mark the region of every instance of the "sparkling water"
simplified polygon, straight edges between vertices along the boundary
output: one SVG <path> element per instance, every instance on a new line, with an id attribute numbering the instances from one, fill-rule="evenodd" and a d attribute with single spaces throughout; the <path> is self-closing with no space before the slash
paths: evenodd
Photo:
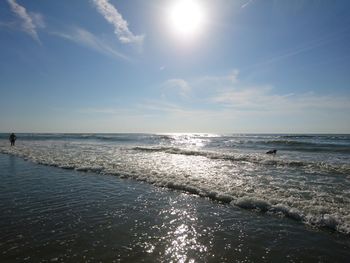
<path id="1" fill-rule="evenodd" d="M 156 186 L 169 188 L 227 203 L 233 206 L 262 212 L 274 218 L 287 217 L 310 226 L 330 229 L 346 235 L 350 234 L 350 135 L 324 135 L 248 134 L 223 135 L 215 134 L 17 134 L 18 139 L 15 147 L 10 147 L 6 134 L 0 134 L 0 153 L 14 155 L 36 163 L 63 168 L 111 175 L 143 181 Z M 267 150 L 277 149 L 277 155 L 266 154 Z"/>

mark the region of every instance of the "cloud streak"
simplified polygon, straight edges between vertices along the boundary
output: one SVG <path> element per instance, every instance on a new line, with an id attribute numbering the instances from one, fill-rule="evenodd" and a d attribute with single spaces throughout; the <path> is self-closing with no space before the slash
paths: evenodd
<path id="1" fill-rule="evenodd" d="M 252 129 L 266 132 L 269 130 L 260 130 L 252 124 L 267 120 L 273 125 L 279 126 L 281 132 L 283 127 L 287 127 L 288 123 L 285 119 L 292 118 L 300 131 L 308 130 L 313 131 L 317 130 L 326 132 L 332 130 L 323 124 L 328 122 L 337 127 L 342 127 L 346 113 L 350 111 L 349 96 L 319 94 L 312 92 L 305 92 L 296 94 L 292 93 L 278 93 L 276 89 L 270 85 L 264 85 L 248 84 L 238 78 L 239 70 L 234 70 L 229 74 L 218 76 L 205 76 L 190 80 L 180 79 L 171 79 L 165 82 L 172 91 L 171 96 L 163 96 L 163 90 L 161 90 L 161 98 L 157 101 L 153 101 L 143 104 L 144 110 L 149 110 L 155 113 L 164 114 L 165 118 L 177 116 L 178 120 L 186 118 L 190 119 L 194 122 L 200 119 L 204 126 L 202 127 L 215 127 L 211 123 L 216 122 L 218 126 L 224 129 L 232 129 L 232 123 L 236 123 L 235 129 L 243 129 L 247 124 L 247 130 Z M 181 99 L 183 91 L 180 87 L 185 84 L 190 88 L 191 96 L 186 97 L 186 100 Z M 192 125 L 190 121 L 188 125 Z"/>
<path id="2" fill-rule="evenodd" d="M 9 4 L 11 9 L 15 14 L 17 16 L 21 19 L 22 23 L 21 24 L 21 29 L 34 39 L 36 41 L 40 44 L 41 44 L 41 42 L 38 36 L 37 29 L 37 27 L 32 17 L 28 14 L 26 8 L 18 4 L 15 0 L 6 0 Z M 41 19 L 41 21 L 43 25 L 43 21 Z"/>
<path id="3" fill-rule="evenodd" d="M 183 98 L 188 98 L 191 91 L 191 88 L 189 84 L 185 80 L 181 79 L 169 79 L 162 85 L 163 89 L 163 91 L 162 96 L 165 97 L 170 96 L 168 95 L 173 96 L 176 94 L 180 95 Z"/>
<path id="4" fill-rule="evenodd" d="M 108 22 L 114 26 L 114 31 L 118 38 L 122 43 L 131 43 L 142 44 L 143 42 L 144 36 L 142 35 L 135 35 L 129 30 L 128 25 L 128 21 L 124 20 L 122 16 L 114 6 L 107 0 L 93 0 L 93 2 L 96 7 L 98 11 Z"/>
<path id="5" fill-rule="evenodd" d="M 253 3 L 253 0 L 249 0 L 241 6 L 242 9 L 247 7 L 248 6 Z"/>
<path id="6" fill-rule="evenodd" d="M 243 83 L 238 77 L 239 72 L 236 70 L 225 76 L 207 76 L 188 83 L 192 87 L 193 97 L 201 97 L 203 101 L 216 106 L 235 109 L 239 110 L 272 112 L 276 111 L 291 112 L 307 110 L 315 110 L 319 111 L 326 110 L 349 110 L 350 106 L 348 102 L 350 98 L 332 95 L 321 95 L 310 92 L 299 94 L 289 93 L 281 94 L 277 94 L 273 86 L 269 85 L 255 85 Z"/>
<path id="7" fill-rule="evenodd" d="M 261 67 L 269 65 L 277 62 L 282 61 L 291 57 L 297 56 L 304 53 L 323 47 L 329 45 L 330 43 L 338 41 L 343 39 L 350 27 L 345 27 L 345 28 L 335 31 L 329 34 L 313 40 L 306 43 L 300 46 L 294 47 L 290 49 L 279 55 L 277 55 L 266 60 L 252 65 L 247 67 L 245 70 L 252 68 Z"/>
<path id="8" fill-rule="evenodd" d="M 55 35 L 64 39 L 71 41 L 75 43 L 93 50 L 107 56 L 117 59 L 122 59 L 130 61 L 130 58 L 119 52 L 114 48 L 106 42 L 97 37 L 90 32 L 82 28 L 78 27 L 73 27 L 67 32 L 52 32 L 49 34 Z"/>
<path id="9" fill-rule="evenodd" d="M 213 103 L 217 103 L 225 107 L 239 110 L 267 112 L 302 112 L 306 110 L 324 111 L 339 110 L 350 110 L 350 107 L 347 98 L 332 96 L 322 96 L 311 93 L 297 94 L 285 94 L 281 95 L 272 93 L 272 87 L 260 87 L 256 88 L 241 89 L 234 89 L 220 93 L 215 97 L 210 99 Z"/>
<path id="10" fill-rule="evenodd" d="M 279 93 L 272 85 L 248 85 L 238 78 L 238 70 L 233 70 L 230 74 L 199 77 L 189 80 L 177 78 L 171 79 L 162 83 L 159 88 L 160 93 L 158 98 L 146 97 L 127 105 L 123 108 L 117 107 L 79 109 L 78 113 L 83 116 L 98 115 L 109 125 L 111 119 L 134 131 L 163 132 L 169 132 L 169 128 L 174 132 L 269 132 L 273 131 L 282 133 L 291 132 L 349 132 L 349 116 L 350 106 L 348 96 L 324 95 L 311 92 L 295 93 Z M 182 96 L 185 91 L 186 97 Z"/>

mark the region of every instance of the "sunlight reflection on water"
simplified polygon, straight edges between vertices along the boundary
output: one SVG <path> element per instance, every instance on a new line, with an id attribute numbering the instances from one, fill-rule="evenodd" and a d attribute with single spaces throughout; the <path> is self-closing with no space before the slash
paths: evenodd
<path id="1" fill-rule="evenodd" d="M 167 232 L 167 236 L 168 242 L 165 249 L 165 256 L 169 258 L 171 262 L 194 262 L 194 259 L 190 259 L 190 255 L 196 252 L 205 252 L 209 249 L 199 241 L 200 234 L 197 229 L 198 227 L 198 219 L 196 209 L 193 207 L 189 207 L 186 209 L 179 209 L 174 206 L 172 206 L 170 210 L 165 210 L 162 212 L 165 217 L 172 216 L 170 217 L 175 218 L 170 221 L 170 231 Z"/>
<path id="2" fill-rule="evenodd" d="M 112 176 L 107 176 L 90 173 L 84 173 L 36 165 L 10 156 L 0 155 L 0 174 L 2 179 L 0 183 L 0 207 L 2 212 L 0 216 L 0 262 L 137 262 L 283 262 L 311 262 L 315 255 L 326 262 L 347 262 L 349 244 L 348 239 L 313 231 L 308 231 L 301 225 L 295 222 L 254 213 L 192 195 L 168 190 L 129 180 L 122 180 Z M 193 158 L 199 160 L 203 157 Z"/>
<path id="3" fill-rule="evenodd" d="M 0 140 L 0 152 L 15 155 L 37 163 L 69 169 L 114 175 L 124 178 L 130 178 L 156 185 L 186 192 L 228 203 L 244 208 L 268 212 L 272 215 L 291 217 L 296 220 L 308 224 L 331 228 L 342 233 L 350 233 L 349 208 L 350 195 L 348 191 L 350 170 L 348 153 L 349 137 L 336 136 L 336 145 L 332 138 L 309 136 L 300 138 L 281 135 L 244 135 L 220 136 L 197 134 L 172 134 L 168 135 L 136 134 L 124 135 L 116 134 L 114 135 L 88 135 L 89 140 L 83 135 L 47 135 L 44 140 L 39 134 L 19 141 L 16 147 L 9 147 L 7 140 Z M 272 147 L 279 149 L 276 156 L 266 155 L 265 150 Z"/>

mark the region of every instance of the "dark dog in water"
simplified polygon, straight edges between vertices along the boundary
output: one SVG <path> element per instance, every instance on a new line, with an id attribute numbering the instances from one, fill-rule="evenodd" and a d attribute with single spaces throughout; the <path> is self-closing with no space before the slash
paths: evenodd
<path id="1" fill-rule="evenodd" d="M 270 150 L 265 153 L 268 154 L 276 155 L 277 151 L 276 149 L 272 149 L 274 150 Z"/>

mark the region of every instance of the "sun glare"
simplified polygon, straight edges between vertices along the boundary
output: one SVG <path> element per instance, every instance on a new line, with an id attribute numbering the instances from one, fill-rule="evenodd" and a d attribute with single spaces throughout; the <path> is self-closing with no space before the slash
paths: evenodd
<path id="1" fill-rule="evenodd" d="M 177 0 L 170 6 L 168 16 L 170 25 L 174 33 L 182 37 L 192 37 L 196 35 L 202 31 L 204 26 L 204 19 L 205 17 L 203 8 L 200 4 L 198 0 Z"/>

